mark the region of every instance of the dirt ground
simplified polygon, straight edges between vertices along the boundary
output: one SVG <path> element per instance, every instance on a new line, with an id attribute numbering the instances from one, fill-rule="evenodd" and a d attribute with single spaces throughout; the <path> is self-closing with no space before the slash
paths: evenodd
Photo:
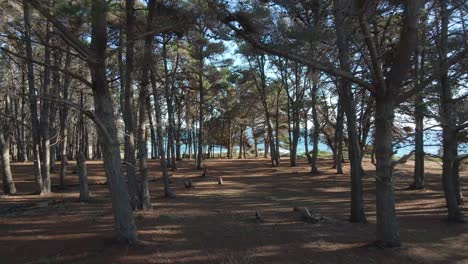
<path id="1" fill-rule="evenodd" d="M 53 173 L 53 194 L 40 196 L 30 195 L 34 188 L 31 164 L 13 164 L 13 171 L 19 195 L 0 198 L 0 263 L 176 263 L 224 263 L 228 264 L 245 263 L 441 263 L 468 263 L 468 224 L 453 224 L 445 221 L 446 210 L 441 186 L 440 165 L 429 161 L 426 167 L 427 185 L 426 190 L 410 191 L 405 189 L 411 182 L 412 162 L 396 167 L 397 210 L 403 247 L 396 249 L 381 249 L 372 245 L 374 238 L 375 222 L 373 165 L 366 161 L 365 192 L 366 211 L 369 224 L 355 224 L 348 222 L 350 192 L 349 187 L 350 179 L 346 163 L 344 175 L 336 175 L 331 167 L 331 160 L 323 159 L 319 162 L 320 175 L 311 176 L 306 161 L 301 161 L 297 167 L 288 167 L 288 160 L 283 160 L 280 168 L 271 168 L 267 159 L 227 160 L 207 160 L 205 165 L 208 169 L 208 177 L 200 178 L 201 171 L 194 170 L 194 161 L 181 161 L 178 171 L 173 172 L 174 181 L 172 185 L 177 193 L 176 199 L 164 199 L 157 161 L 150 161 L 150 188 L 153 210 L 146 212 L 136 211 L 135 217 L 141 243 L 129 246 L 115 242 L 109 195 L 105 180 L 102 162 L 88 162 L 88 170 L 92 199 L 90 203 L 84 204 L 78 202 L 78 186 L 77 175 L 70 172 L 66 180 L 68 187 L 60 190 L 56 187 L 58 183 L 57 175 Z M 325 218 L 318 223 L 306 223 L 292 210 L 294 206 L 305 206 L 314 214 Z M 183 183 L 185 178 L 192 178 L 195 188 L 185 189 Z M 463 186 L 468 187 L 467 171 L 463 171 Z M 255 220 L 255 212 L 260 214 L 264 221 Z M 217 185 L 218 177 L 223 177 L 224 185 Z M 34 207 L 25 207 L 33 203 Z"/>

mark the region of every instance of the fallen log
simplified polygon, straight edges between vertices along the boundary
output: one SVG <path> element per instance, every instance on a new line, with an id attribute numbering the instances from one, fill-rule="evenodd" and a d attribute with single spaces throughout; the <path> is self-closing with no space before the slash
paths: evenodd
<path id="1" fill-rule="evenodd" d="M 324 217 L 320 215 L 316 214 L 315 215 L 311 214 L 308 208 L 304 207 L 294 207 L 293 210 L 294 212 L 298 212 L 302 221 L 312 223 L 317 223 L 324 219 Z"/>

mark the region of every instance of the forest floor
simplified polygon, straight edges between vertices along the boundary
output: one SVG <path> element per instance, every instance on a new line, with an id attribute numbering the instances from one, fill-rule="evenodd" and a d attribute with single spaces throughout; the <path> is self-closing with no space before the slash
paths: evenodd
<path id="1" fill-rule="evenodd" d="M 102 163 L 95 161 L 87 162 L 92 198 L 90 203 L 78 203 L 78 186 L 77 175 L 70 173 L 66 180 L 68 187 L 64 189 L 57 189 L 57 174 L 53 174 L 54 193 L 42 196 L 30 195 L 34 188 L 31 164 L 14 164 L 12 168 L 19 195 L 0 198 L 0 264 L 19 263 L 171 263 L 209 264 L 214 263 L 237 264 L 266 263 L 468 263 L 468 224 L 453 224 L 445 221 L 446 210 L 441 185 L 441 166 L 434 162 L 426 162 L 427 186 L 425 190 L 410 191 L 406 189 L 411 182 L 413 162 L 396 167 L 396 186 L 397 210 L 403 247 L 395 249 L 381 249 L 373 245 L 375 229 L 375 201 L 373 167 L 367 160 L 363 164 L 367 172 L 364 180 L 366 210 L 369 223 L 357 224 L 348 222 L 350 193 L 348 164 L 345 164 L 345 175 L 336 175 L 331 167 L 331 160 L 323 159 L 319 161 L 320 175 L 311 176 L 308 164 L 301 159 L 297 167 L 289 167 L 288 159 L 283 160 L 280 168 L 271 168 L 267 159 L 255 159 L 237 160 L 218 159 L 205 161 L 209 176 L 201 178 L 201 171 L 195 170 L 193 161 L 183 161 L 179 163 L 179 169 L 173 173 L 174 180 L 172 184 L 177 194 L 176 199 L 164 199 L 157 161 L 150 161 L 150 191 L 154 210 L 146 212 L 136 211 L 135 217 L 141 243 L 129 246 L 115 242 L 110 200 Z M 325 217 L 317 223 L 305 223 L 293 209 L 294 205 L 308 207 L 312 214 Z M 185 190 L 183 180 L 191 177 L 195 188 Z M 466 193 L 468 185 L 466 169 L 462 174 Z M 220 176 L 224 179 L 224 185 L 218 185 L 217 181 Z M 264 220 L 256 220 L 255 215 L 256 210 Z"/>

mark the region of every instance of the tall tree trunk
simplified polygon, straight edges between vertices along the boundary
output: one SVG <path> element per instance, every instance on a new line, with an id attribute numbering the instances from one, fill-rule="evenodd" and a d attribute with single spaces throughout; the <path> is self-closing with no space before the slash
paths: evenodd
<path id="1" fill-rule="evenodd" d="M 448 221 L 463 222 L 464 218 L 463 210 L 458 201 L 459 190 L 456 177 L 458 169 L 458 164 L 457 160 L 458 156 L 457 133 L 456 126 L 456 116 L 454 109 L 451 87 L 449 81 L 448 71 L 446 70 L 440 75 L 440 112 L 442 132 L 443 155 L 442 178 L 447 210 L 448 210 Z M 439 44 L 440 52 L 440 67 L 443 69 L 447 61 L 448 39 L 449 13 L 447 9 L 447 2 L 440 0 L 440 10 L 441 28 Z"/>
<path id="2" fill-rule="evenodd" d="M 203 151 L 204 119 L 204 96 L 203 75 L 203 70 L 204 64 L 202 59 L 200 62 L 200 72 L 198 77 L 199 93 L 199 122 L 198 143 L 198 149 L 196 163 L 196 168 L 198 169 L 202 169 L 203 167 L 202 161 L 203 155 Z"/>
<path id="3" fill-rule="evenodd" d="M 173 171 L 177 170 L 174 144 L 175 140 L 175 135 L 174 104 L 174 95 L 172 85 L 172 81 L 169 80 L 170 76 L 169 77 L 169 72 L 167 58 L 168 54 L 167 53 L 167 40 L 165 35 L 163 35 L 162 46 L 162 54 L 164 65 L 164 88 L 167 107 L 168 122 L 167 133 L 167 139 L 168 137 L 167 146 L 167 153 L 168 161 L 170 162 L 170 166 Z M 173 75 L 172 78 L 176 78 Z"/>
<path id="4" fill-rule="evenodd" d="M 424 137 L 423 139 L 424 131 L 424 110 L 425 108 L 422 94 L 417 94 L 415 101 L 415 154 L 414 177 L 414 181 L 410 187 L 413 189 L 423 189 L 425 184 L 424 169 L 424 160 L 425 156 L 424 147 Z"/>
<path id="5" fill-rule="evenodd" d="M 131 243 L 137 241 L 137 230 L 135 224 L 131 206 L 129 200 L 128 190 L 124 180 L 119 144 L 117 134 L 117 130 L 111 96 L 106 77 L 106 57 L 107 35 L 107 24 L 106 15 L 107 5 L 105 0 L 96 0 L 92 2 L 91 16 L 92 18 L 92 33 L 91 48 L 94 52 L 95 56 L 93 61 L 90 61 L 90 65 L 92 80 L 92 88 L 94 97 L 95 115 L 100 120 L 102 127 L 100 131 L 102 140 L 101 146 L 106 174 L 111 192 L 113 213 L 114 213 L 115 228 L 118 234 L 118 238 Z"/>
<path id="6" fill-rule="evenodd" d="M 348 153 L 350 165 L 351 183 L 351 203 L 350 222 L 366 222 L 366 218 L 364 210 L 361 163 L 362 162 L 362 158 L 360 150 L 359 139 L 357 131 L 355 105 L 354 95 L 353 95 L 351 83 L 342 78 L 338 81 L 340 101 L 344 112 L 346 116 L 348 137 Z M 350 71 L 351 69 L 350 55 L 348 42 L 349 32 L 346 28 L 347 24 L 345 20 L 347 10 L 349 10 L 348 2 L 344 0 L 335 0 L 334 5 L 334 13 L 336 22 L 335 27 L 337 39 L 337 43 L 339 55 L 340 68 L 346 71 Z"/>
<path id="7" fill-rule="evenodd" d="M 158 145 L 160 156 L 160 162 L 162 173 L 162 179 L 164 186 L 164 191 L 165 197 L 170 198 L 175 197 L 175 193 L 171 189 L 169 182 L 169 176 L 167 168 L 167 164 L 165 156 L 164 142 L 162 122 L 160 101 L 156 83 L 156 79 L 153 73 L 151 73 L 150 76 L 153 90 L 153 94 L 155 106 L 155 115 L 157 127 L 157 131 Z"/>
<path id="8" fill-rule="evenodd" d="M 42 155 L 41 159 L 42 163 L 41 169 L 42 169 L 41 173 L 43 180 L 43 193 L 51 193 L 50 164 L 50 147 L 49 126 L 50 104 L 49 100 L 42 100 L 41 104 L 42 108 L 40 122 L 40 131 L 42 139 L 42 147 L 41 151 Z M 43 81 L 42 94 L 47 95 L 50 93 L 50 79 L 51 71 L 49 66 L 51 63 L 51 53 L 49 45 L 51 34 L 49 21 L 46 26 L 46 31 L 44 55 L 44 59 L 46 66 L 44 66 Z"/>
<path id="9" fill-rule="evenodd" d="M 304 114 L 304 140 L 305 154 L 307 158 L 308 163 L 310 164 L 311 162 L 311 156 L 309 152 L 309 137 L 308 120 L 308 109 L 305 109 Z"/>
<path id="10" fill-rule="evenodd" d="M 24 39 L 26 48 L 27 64 L 27 72 L 29 91 L 29 95 L 32 132 L 31 130 L 32 138 L 32 144 L 34 167 L 35 189 L 37 194 L 43 194 L 43 182 L 41 174 L 40 142 L 40 126 L 38 117 L 37 100 L 36 96 L 37 92 L 35 85 L 34 74 L 33 56 L 31 40 L 31 28 L 30 21 L 31 13 L 30 4 L 28 0 L 23 0 L 23 8 L 25 28 Z"/>
<path id="11" fill-rule="evenodd" d="M 151 204 L 149 192 L 148 175 L 148 170 L 146 162 L 147 158 L 146 118 L 146 114 L 149 113 L 147 103 L 149 103 L 149 70 L 151 66 L 153 58 L 152 56 L 153 40 L 154 36 L 152 34 L 145 37 L 144 52 L 142 74 L 142 78 L 139 95 L 139 121 L 137 137 L 138 137 L 139 159 L 140 182 L 139 195 L 139 208 L 145 210 L 151 209 Z M 150 31 L 153 20 L 153 16 L 155 1 L 151 0 L 148 3 L 149 12 L 147 18 L 147 30 Z"/>
<path id="12" fill-rule="evenodd" d="M 68 137 L 68 129 L 67 125 L 68 113 L 69 108 L 67 104 L 62 104 L 62 111 L 60 111 L 60 129 L 61 137 L 62 141 L 60 146 L 61 148 L 61 156 L 60 179 L 60 186 L 63 187 L 65 186 L 65 177 L 67 172 L 68 158 L 67 160 Z M 62 95 L 63 100 L 67 101 L 69 96 L 69 90 L 70 76 L 66 73 L 63 80 L 63 97 Z M 71 55 L 68 46 L 65 61 L 65 69 L 68 70 L 71 63 Z"/>
<path id="13" fill-rule="evenodd" d="M 313 125 L 312 142 L 313 146 L 311 162 L 311 173 L 313 174 L 317 174 L 318 172 L 317 160 L 318 158 L 318 150 L 319 130 L 320 124 L 319 124 L 317 108 L 318 85 L 317 81 L 319 80 L 316 77 L 313 83 L 311 94 L 312 100 L 312 113 Z"/>
<path id="14" fill-rule="evenodd" d="M 135 131 L 134 127 L 135 123 L 134 116 L 134 102 L 133 83 L 134 43 L 133 39 L 134 21 L 134 0 L 126 0 L 126 34 L 125 71 L 124 79 L 125 85 L 125 91 L 124 110 L 123 114 L 125 127 L 125 146 L 126 168 L 131 207 L 135 209 L 139 203 L 138 198 L 138 186 L 136 176 L 135 142 Z"/>

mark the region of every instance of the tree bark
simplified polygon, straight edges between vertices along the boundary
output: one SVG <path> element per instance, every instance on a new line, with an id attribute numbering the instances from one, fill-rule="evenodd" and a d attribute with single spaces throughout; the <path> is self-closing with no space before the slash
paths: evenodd
<path id="1" fill-rule="evenodd" d="M 125 69 L 124 82 L 125 82 L 123 115 L 125 127 L 125 157 L 128 186 L 130 198 L 130 202 L 133 209 L 136 209 L 139 203 L 138 198 L 138 186 L 136 176 L 135 142 L 135 135 L 134 104 L 133 82 L 134 46 L 133 36 L 134 24 L 134 0 L 126 0 L 126 32 Z"/>
<path id="2" fill-rule="evenodd" d="M 446 70 L 440 75 L 440 114 L 442 130 L 442 135 L 443 153 L 442 160 L 443 164 L 442 169 L 442 178 L 448 216 L 448 221 L 463 222 L 464 220 L 463 208 L 460 205 L 458 197 L 459 196 L 458 179 L 456 179 L 458 168 L 458 164 L 457 160 L 458 156 L 457 133 L 456 126 L 456 116 L 454 111 L 454 107 L 452 99 L 452 92 L 449 80 L 448 71 Z M 446 1 L 440 0 L 440 13 L 441 27 L 439 48 L 440 48 L 440 65 L 442 69 L 447 61 L 449 15 Z"/>
<path id="3" fill-rule="evenodd" d="M 43 180 L 43 193 L 51 193 L 50 164 L 50 147 L 49 126 L 50 104 L 49 100 L 42 100 L 41 104 L 42 108 L 40 120 L 40 132 L 42 140 L 41 158 L 42 164 L 41 169 L 42 169 L 41 173 Z M 46 31 L 44 55 L 44 60 L 47 65 L 51 64 L 51 52 L 49 46 L 51 32 L 49 22 L 47 22 L 46 27 Z M 43 79 L 42 94 L 46 95 L 50 93 L 50 79 L 51 71 L 49 66 L 44 67 Z"/>
<path id="4" fill-rule="evenodd" d="M 88 181 L 86 164 L 86 160 L 84 154 L 80 151 L 77 155 L 77 163 L 79 180 L 80 192 L 79 201 L 82 202 L 88 202 L 89 200 L 89 194 Z"/>
<path id="5" fill-rule="evenodd" d="M 24 39 L 26 48 L 27 64 L 27 72 L 29 91 L 29 97 L 31 117 L 32 135 L 32 144 L 34 167 L 35 189 L 36 194 L 43 194 L 43 182 L 41 174 L 40 142 L 40 129 L 38 115 L 37 103 L 37 99 L 36 95 L 37 91 L 35 87 L 33 57 L 32 47 L 31 40 L 31 28 L 30 21 L 31 13 L 30 4 L 28 0 L 23 0 L 23 8 L 25 28 Z"/>
<path id="6" fill-rule="evenodd" d="M 204 64 L 202 59 L 200 62 L 200 72 L 198 77 L 199 93 L 199 122 L 198 143 L 198 148 L 196 160 L 196 168 L 198 169 L 202 169 L 203 167 L 202 161 L 203 157 L 203 151 L 204 119 L 204 95 L 203 76 L 203 72 Z"/>
<path id="7" fill-rule="evenodd" d="M 175 193 L 171 189 L 169 181 L 169 176 L 167 168 L 167 164 L 165 156 L 164 143 L 163 131 L 161 113 L 161 108 L 158 89 L 157 88 L 156 79 L 153 72 L 152 74 L 151 72 L 150 77 L 153 93 L 153 98 L 155 106 L 155 114 L 157 129 L 157 137 L 158 145 L 160 156 L 160 162 L 162 173 L 162 179 L 164 186 L 164 193 L 165 197 L 170 198 L 175 197 Z"/>
<path id="8" fill-rule="evenodd" d="M 92 2 L 91 16 L 92 22 L 92 33 L 91 48 L 96 55 L 90 63 L 95 110 L 96 116 L 102 124 L 104 130 L 100 130 L 102 140 L 101 146 L 106 174 L 111 192 L 113 213 L 114 213 L 115 228 L 118 234 L 118 238 L 127 242 L 132 243 L 137 240 L 137 230 L 135 224 L 131 206 L 129 200 L 128 190 L 124 180 L 124 176 L 121 159 L 113 106 L 106 76 L 106 57 L 107 35 L 107 24 L 106 15 L 107 5 L 105 0 L 96 0 Z"/>
<path id="9" fill-rule="evenodd" d="M 347 80 L 343 78 L 338 79 L 339 91 L 339 95 L 343 110 L 346 116 L 348 137 L 348 153 L 350 165 L 351 183 L 351 191 L 350 222 L 366 222 L 366 218 L 364 210 L 362 183 L 362 173 L 361 166 L 362 158 L 359 143 L 359 139 L 357 131 L 355 107 L 355 102 L 351 83 Z M 334 5 L 334 12 L 336 23 L 335 27 L 337 39 L 337 43 L 339 55 L 340 66 L 341 70 L 350 71 L 351 67 L 348 39 L 349 34 L 346 28 L 346 16 L 349 9 L 345 0 L 335 0 Z"/>
<path id="10" fill-rule="evenodd" d="M 311 92 L 312 102 L 312 112 L 313 126 L 312 141 L 313 147 L 311 161 L 311 173 L 314 174 L 318 174 L 318 168 L 317 164 L 318 154 L 318 150 L 319 130 L 320 124 L 319 124 L 317 108 L 318 85 L 318 82 L 317 84 L 318 78 L 313 78 L 315 79 L 313 83 Z"/>
<path id="11" fill-rule="evenodd" d="M 0 127 L 0 143 L 1 165 L 1 170 L 3 182 L 3 190 L 4 194 L 8 195 L 12 194 L 16 194 L 16 188 L 14 183 L 10 165 L 10 136 L 8 130 L 4 124 L 3 127 Z"/>

